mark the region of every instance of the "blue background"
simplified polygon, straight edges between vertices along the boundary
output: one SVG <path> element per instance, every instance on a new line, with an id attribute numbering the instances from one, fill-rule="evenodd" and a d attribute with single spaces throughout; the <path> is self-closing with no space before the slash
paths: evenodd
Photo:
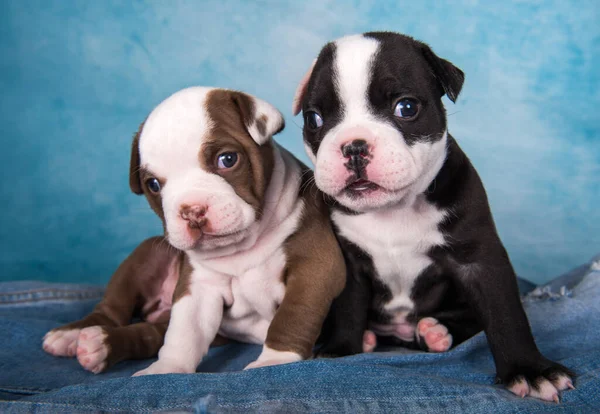
<path id="1" fill-rule="evenodd" d="M 450 130 L 473 160 L 485 183 L 499 230 L 519 274 L 539 283 L 588 259 L 600 248 L 600 15 L 598 1 L 578 1 L 576 8 L 563 1 L 466 1 L 447 4 L 437 1 L 396 1 L 390 2 L 309 0 L 300 2 L 156 1 L 57 1 L 5 0 L 0 2 L 0 195 L 0 280 L 21 279 L 105 283 L 120 261 L 145 237 L 161 232 L 160 224 L 143 199 L 128 192 L 129 142 L 138 125 L 155 105 L 180 88 L 196 84 L 237 88 L 271 101 L 286 115 L 287 127 L 278 140 L 306 161 L 301 142 L 301 117 L 291 117 L 291 103 L 296 84 L 324 43 L 340 36 L 370 30 L 389 30 L 405 32 L 429 43 L 440 56 L 447 58 L 465 71 L 467 81 L 456 105 L 447 102 Z"/>

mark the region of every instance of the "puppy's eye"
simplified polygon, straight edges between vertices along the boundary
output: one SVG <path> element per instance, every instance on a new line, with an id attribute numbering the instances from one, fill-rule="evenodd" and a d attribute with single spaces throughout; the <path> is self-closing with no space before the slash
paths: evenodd
<path id="1" fill-rule="evenodd" d="M 412 118 L 416 116 L 418 112 L 419 108 L 418 101 L 414 99 L 410 98 L 401 98 L 396 104 L 394 111 L 394 115 L 400 118 Z"/>
<path id="2" fill-rule="evenodd" d="M 237 163 L 238 159 L 238 154 L 234 152 L 225 152 L 227 153 L 223 153 L 218 156 L 217 165 L 218 169 L 227 169 L 231 168 Z"/>
<path id="3" fill-rule="evenodd" d="M 146 181 L 146 184 L 149 190 L 153 193 L 159 193 L 161 189 L 160 182 L 155 178 L 151 178 Z"/>
<path id="4" fill-rule="evenodd" d="M 323 120 L 321 116 L 315 112 L 311 111 L 306 113 L 306 122 L 308 125 L 310 129 L 315 130 L 323 126 Z"/>

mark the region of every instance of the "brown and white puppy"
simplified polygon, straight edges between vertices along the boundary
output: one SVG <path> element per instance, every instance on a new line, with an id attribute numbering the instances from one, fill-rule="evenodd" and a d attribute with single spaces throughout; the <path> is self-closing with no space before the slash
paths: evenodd
<path id="1" fill-rule="evenodd" d="M 151 357 L 158 352 L 159 360 L 136 375 L 194 371 L 217 335 L 244 342 L 264 344 L 263 353 L 248 368 L 293 362 L 309 357 L 333 298 L 339 294 L 345 283 L 344 260 L 334 235 L 322 197 L 315 191 L 304 191 L 311 174 L 310 170 L 270 138 L 285 126 L 281 113 L 268 103 L 240 92 L 214 88 L 192 87 L 178 92 L 164 101 L 148 116 L 133 140 L 130 183 L 133 193 L 145 195 L 151 207 L 162 220 L 167 244 L 158 239 L 146 241 L 121 266 L 109 284 L 105 299 L 87 319 L 51 332 L 45 339 L 44 349 L 56 355 L 77 355 L 83 366 L 97 373 L 119 359 Z M 141 309 L 145 322 L 128 325 L 135 308 Z M 85 361 L 96 348 L 103 348 L 94 366 L 88 366 Z"/>

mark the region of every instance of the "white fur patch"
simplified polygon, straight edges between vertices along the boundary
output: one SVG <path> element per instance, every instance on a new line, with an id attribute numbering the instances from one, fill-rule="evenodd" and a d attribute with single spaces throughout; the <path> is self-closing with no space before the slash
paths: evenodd
<path id="1" fill-rule="evenodd" d="M 284 124 L 284 120 L 282 114 L 274 106 L 267 102 L 258 98 L 254 97 L 255 113 L 255 120 L 248 126 L 248 131 L 257 144 L 262 145 L 267 142 L 270 138 L 282 128 Z M 257 127 L 257 122 L 263 122 L 264 126 L 264 131 L 261 132 L 261 129 Z"/>
<path id="2" fill-rule="evenodd" d="M 416 196 L 412 204 L 370 211 L 359 215 L 348 215 L 334 210 L 332 217 L 339 230 L 341 235 L 357 245 L 372 257 L 377 277 L 391 289 L 392 299 L 385 306 L 385 310 L 396 316 L 392 322 L 396 324 L 403 323 L 407 314 L 413 309 L 414 305 L 410 295 L 415 280 L 432 262 L 427 253 L 434 245 L 444 245 L 444 238 L 438 229 L 438 225 L 446 213 L 427 202 L 423 194 Z"/>
<path id="3" fill-rule="evenodd" d="M 224 306 L 230 304 L 232 300 L 228 279 L 217 275 L 194 271 L 191 276 L 189 288 L 190 294 L 183 296 L 173 306 L 170 320 L 164 343 L 159 352 L 159 359 L 146 369 L 138 372 L 134 375 L 145 375 L 169 373 L 193 373 L 203 357 L 208 351 L 210 345 L 216 336 L 221 322 Z"/>
<path id="4" fill-rule="evenodd" d="M 558 403 L 559 401 L 558 391 L 550 381 L 543 379 L 538 385 L 538 390 L 530 386 L 530 392 L 529 394 L 531 397 L 551 402 L 552 401 Z"/>
<path id="5" fill-rule="evenodd" d="M 263 348 L 263 350 L 257 360 L 251 363 L 244 368 L 246 369 L 250 369 L 296 362 L 303 360 L 302 356 L 294 352 L 283 351 L 279 351 L 272 349 L 265 345 Z"/>
<path id="6" fill-rule="evenodd" d="M 507 389 L 514 394 L 522 398 L 528 396 L 550 402 L 560 403 L 559 391 L 564 391 L 568 389 L 574 389 L 572 380 L 569 376 L 561 374 L 552 382 L 543 377 L 536 378 L 538 385 L 536 390 L 523 376 Z"/>
<path id="7" fill-rule="evenodd" d="M 44 336 L 43 345 L 43 349 L 47 352 L 55 356 L 72 357 L 76 355 L 77 344 L 80 331 L 79 329 L 74 329 L 72 330 L 53 330 L 49 332 Z"/>
<path id="8" fill-rule="evenodd" d="M 371 71 L 372 61 L 379 48 L 379 42 L 372 38 L 368 38 L 361 35 L 354 35 L 341 38 L 335 42 L 336 47 L 335 56 L 335 83 L 338 95 L 342 104 L 344 112 L 344 118 L 342 122 L 346 120 L 351 120 L 354 122 L 368 118 L 370 113 L 368 103 L 367 92 L 371 79 Z"/>

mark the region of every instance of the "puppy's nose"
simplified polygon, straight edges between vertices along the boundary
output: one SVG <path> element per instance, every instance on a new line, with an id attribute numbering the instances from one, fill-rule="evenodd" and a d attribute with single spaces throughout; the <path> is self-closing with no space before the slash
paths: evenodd
<path id="1" fill-rule="evenodd" d="M 180 209 L 180 216 L 183 220 L 187 221 L 190 228 L 199 228 L 203 226 L 207 221 L 205 216 L 207 209 L 207 207 L 200 205 L 194 205 L 190 206 L 186 205 L 182 205 Z"/>
<path id="2" fill-rule="evenodd" d="M 361 156 L 361 157 L 365 157 L 368 155 L 369 151 L 368 145 L 366 141 L 362 139 L 356 139 L 348 143 L 344 144 L 341 149 L 344 158 L 349 158 Z"/>

